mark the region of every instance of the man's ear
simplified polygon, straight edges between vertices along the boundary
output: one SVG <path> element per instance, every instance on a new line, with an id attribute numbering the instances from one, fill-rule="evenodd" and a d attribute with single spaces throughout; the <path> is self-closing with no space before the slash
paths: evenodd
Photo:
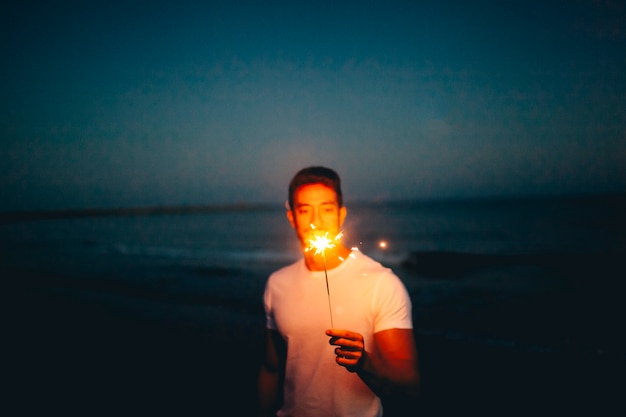
<path id="1" fill-rule="evenodd" d="M 293 228 L 295 229 L 296 228 L 295 224 L 295 220 L 294 215 L 292 210 L 287 210 L 286 212 L 286 216 L 288 219 L 292 227 Z"/>
<path id="2" fill-rule="evenodd" d="M 339 211 L 339 227 L 343 226 L 343 224 L 347 215 L 347 208 L 344 206 L 342 206 Z"/>

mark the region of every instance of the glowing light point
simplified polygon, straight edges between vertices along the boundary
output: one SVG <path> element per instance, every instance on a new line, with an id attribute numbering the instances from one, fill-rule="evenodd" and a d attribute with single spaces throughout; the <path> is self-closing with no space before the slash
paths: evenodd
<path id="1" fill-rule="evenodd" d="M 314 236 L 313 238 L 309 239 L 309 246 L 306 250 L 315 250 L 315 254 L 323 254 L 326 250 L 334 247 L 335 245 L 328 236 L 328 233 L 324 233 L 326 234 Z"/>
<path id="2" fill-rule="evenodd" d="M 321 254 L 325 255 L 325 250 L 334 248 L 337 245 L 333 242 L 340 240 L 343 234 L 340 232 L 336 235 L 334 239 L 331 239 L 328 232 L 321 233 L 319 232 L 311 232 L 312 236 L 308 241 L 308 246 L 305 251 L 315 250 L 314 254 L 317 255 Z M 311 224 L 311 229 L 315 231 L 315 226 Z"/>

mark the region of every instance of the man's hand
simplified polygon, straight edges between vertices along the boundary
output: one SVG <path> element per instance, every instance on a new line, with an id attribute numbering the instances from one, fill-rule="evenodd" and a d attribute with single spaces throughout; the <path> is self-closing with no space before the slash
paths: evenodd
<path id="1" fill-rule="evenodd" d="M 365 350 L 364 338 L 361 334 L 347 330 L 337 329 L 326 329 L 326 335 L 330 337 L 329 344 L 338 347 L 334 350 L 336 357 L 336 361 L 339 365 L 344 366 L 349 372 L 355 372 L 360 369 L 365 359 L 367 354 Z"/>

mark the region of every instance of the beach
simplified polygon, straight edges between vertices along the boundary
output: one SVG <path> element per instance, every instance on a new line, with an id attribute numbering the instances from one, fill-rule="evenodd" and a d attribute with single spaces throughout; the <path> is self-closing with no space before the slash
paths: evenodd
<path id="1" fill-rule="evenodd" d="M 252 415 L 254 411 L 254 380 L 261 350 L 262 321 L 237 320 L 237 313 L 224 306 L 192 306 L 160 300 L 137 300 L 131 295 L 117 293 L 103 297 L 72 294 L 47 288 L 28 288 L 10 302 L 11 317 L 9 324 L 13 341 L 9 357 L 10 400 L 15 402 L 21 416 L 55 412 L 65 415 L 219 415 L 230 409 L 229 415 Z"/>
<path id="2" fill-rule="evenodd" d="M 70 281 L 48 276 L 39 280 L 29 277 L 32 285 L 12 287 L 7 301 L 10 344 L 8 366 L 9 398 L 21 415 L 55 412 L 65 415 L 254 415 L 256 376 L 263 344 L 263 317 L 261 309 L 234 303 L 161 297 L 145 292 L 141 298 L 132 288 L 111 287 L 104 291 L 101 284 L 72 290 Z M 443 333 L 424 334 L 416 331 L 422 378 L 422 397 L 417 404 L 396 398 L 385 404 L 385 416 L 441 416 L 469 412 L 485 415 L 559 415 L 583 411 L 588 415 L 617 415 L 622 409 L 624 356 L 577 347 L 552 351 L 532 350 L 476 340 L 467 340 Z M 528 321 L 541 319 L 530 313 Z"/>
<path id="3" fill-rule="evenodd" d="M 264 320 L 261 300 L 264 283 L 270 272 L 290 259 L 288 243 L 293 239 L 290 229 L 277 229 L 271 212 L 143 217 L 87 218 L 4 224 L 0 269 L 3 285 L 5 359 L 3 369 L 7 415 L 155 415 L 178 416 L 213 415 L 249 416 L 255 414 L 255 383 L 263 348 Z M 499 232 L 468 233 L 463 227 L 452 237 L 446 230 L 449 247 L 430 247 L 421 231 L 435 223 L 422 223 L 419 234 L 408 236 L 409 227 L 392 224 L 388 227 L 401 232 L 391 237 L 379 224 L 370 230 L 362 223 L 355 222 L 372 243 L 381 237 L 402 243 L 402 253 L 378 254 L 364 237 L 363 249 L 391 266 L 405 283 L 411 297 L 422 381 L 422 396 L 415 403 L 402 398 L 384 399 L 385 416 L 521 415 L 545 416 L 574 414 L 601 416 L 624 415 L 626 345 L 622 327 L 625 309 L 620 290 L 624 275 L 624 224 L 602 216 L 607 225 L 591 231 L 588 222 L 578 241 L 563 237 L 540 222 L 543 234 L 553 236 L 554 246 L 533 252 L 509 250 L 511 244 L 537 247 L 533 232 L 524 223 L 511 234 L 519 240 L 505 240 Z M 245 232 L 258 223 L 267 224 L 267 234 Z M 239 224 L 241 229 L 225 228 L 213 244 L 213 237 L 223 224 Z M 470 234 L 475 252 L 462 250 Z M 372 215 L 368 210 L 352 215 L 358 220 Z M 465 224 L 484 226 L 465 215 Z M 430 242 L 444 242 L 439 233 Z M 605 238 L 616 230 L 612 242 Z M 441 206 L 431 212 L 441 215 Z M 486 246 L 507 249 L 493 251 Z"/>

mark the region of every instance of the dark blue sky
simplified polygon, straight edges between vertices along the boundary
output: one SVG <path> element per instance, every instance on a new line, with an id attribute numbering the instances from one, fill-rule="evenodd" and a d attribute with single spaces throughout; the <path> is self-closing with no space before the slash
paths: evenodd
<path id="1" fill-rule="evenodd" d="M 0 136 L 0 210 L 19 210 L 283 201 L 290 176 L 304 165 L 323 164 L 333 167 L 342 175 L 347 199 L 400 199 L 558 193 L 625 192 L 626 186 L 626 11 L 621 1 L 443 1 L 421 2 L 322 1 L 274 2 L 239 1 L 109 2 L 21 2 L 14 6 L 2 6 L 0 25 L 3 62 L 0 71 Z"/>

